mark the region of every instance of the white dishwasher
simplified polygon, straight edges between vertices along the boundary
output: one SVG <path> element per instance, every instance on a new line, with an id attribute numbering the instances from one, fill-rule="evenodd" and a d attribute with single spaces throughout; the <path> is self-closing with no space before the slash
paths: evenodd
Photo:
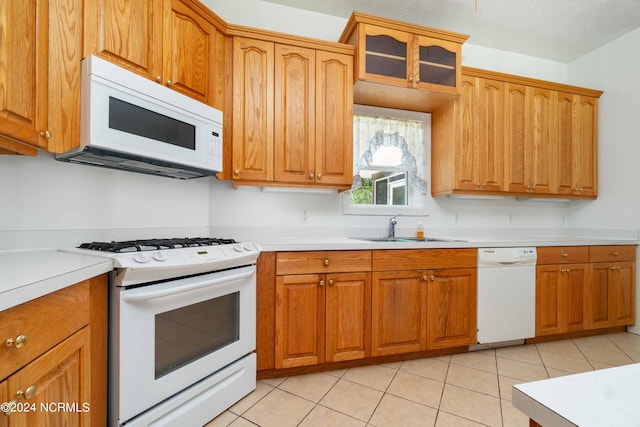
<path id="1" fill-rule="evenodd" d="M 477 297 L 477 340 L 479 344 L 500 343 L 513 341 L 533 337 L 535 333 L 535 276 L 537 255 L 535 247 L 515 247 L 511 248 L 478 248 Z"/>

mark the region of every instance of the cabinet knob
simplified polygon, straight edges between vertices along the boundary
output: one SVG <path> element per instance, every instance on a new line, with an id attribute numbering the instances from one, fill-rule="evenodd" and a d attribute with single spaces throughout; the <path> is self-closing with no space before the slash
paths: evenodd
<path id="1" fill-rule="evenodd" d="M 51 138 L 52 134 L 47 130 L 43 131 L 40 131 L 39 133 L 41 137 L 44 137 L 48 139 Z"/>
<path id="2" fill-rule="evenodd" d="M 329 259 L 325 259 L 323 262 L 323 263 L 325 266 L 329 266 L 330 262 L 330 260 Z"/>
<path id="3" fill-rule="evenodd" d="M 312 180 L 314 179 L 315 175 L 312 173 L 309 174 L 309 179 Z"/>
<path id="4" fill-rule="evenodd" d="M 322 177 L 322 174 L 320 173 L 317 174 L 317 178 L 319 181 Z"/>
<path id="5" fill-rule="evenodd" d="M 6 346 L 9 347 L 14 346 L 14 347 L 19 349 L 24 347 L 27 343 L 27 336 L 23 334 L 21 334 L 14 339 L 10 338 L 6 340 Z"/>
<path id="6" fill-rule="evenodd" d="M 428 276 L 426 275 L 422 275 L 421 277 L 423 281 L 427 281 L 428 280 Z"/>
<path id="7" fill-rule="evenodd" d="M 167 80 L 166 83 L 166 84 L 169 88 L 173 83 L 171 80 Z"/>
<path id="8" fill-rule="evenodd" d="M 31 398 L 35 396 L 36 392 L 37 389 L 35 385 L 29 385 L 23 392 L 22 388 L 17 391 L 15 396 L 17 400 L 21 398 L 23 398 L 26 400 Z"/>
<path id="9" fill-rule="evenodd" d="M 416 83 L 420 83 L 420 79 L 418 77 L 416 80 Z"/>
<path id="10" fill-rule="evenodd" d="M 571 271 L 571 269 L 561 269 L 560 272 L 563 273 L 567 273 Z"/>
<path id="11" fill-rule="evenodd" d="M 410 76 L 409 78 L 409 82 L 413 82 L 414 80 L 413 76 Z"/>
<path id="12" fill-rule="evenodd" d="M 321 286 L 324 286 L 325 283 L 324 280 L 320 280 L 319 285 L 319 286 L 323 287 Z"/>
<path id="13" fill-rule="evenodd" d="M 610 270 L 614 271 L 621 270 L 621 267 L 617 266 L 612 266 L 611 265 Z"/>
<path id="14" fill-rule="evenodd" d="M 234 175 L 239 175 L 239 173 L 240 173 L 238 169 L 235 169 L 234 171 Z"/>
<path id="15" fill-rule="evenodd" d="M 568 258 L 569 254 L 565 252 L 564 251 L 561 255 L 563 259 L 564 257 L 564 259 Z"/>
<path id="16" fill-rule="evenodd" d="M 434 281 L 436 278 L 436 276 L 434 275 L 432 275 L 428 278 L 432 281 Z"/>
<path id="17" fill-rule="evenodd" d="M 328 283 L 330 285 L 334 285 L 334 280 L 332 279 L 330 279 Z"/>
<path id="18" fill-rule="evenodd" d="M 156 77 L 156 81 L 159 83 L 161 83 L 162 79 L 163 78 L 159 75 L 157 76 Z"/>

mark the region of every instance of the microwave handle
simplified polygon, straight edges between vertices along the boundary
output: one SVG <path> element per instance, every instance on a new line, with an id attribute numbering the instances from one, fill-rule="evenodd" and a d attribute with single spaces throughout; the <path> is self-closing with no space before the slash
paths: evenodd
<path id="1" fill-rule="evenodd" d="M 211 280 L 212 279 L 201 280 L 188 285 L 178 287 L 168 288 L 160 290 L 151 290 L 144 292 L 129 293 L 125 292 L 122 293 L 122 300 L 129 302 L 137 302 L 155 299 L 176 294 L 221 284 L 248 278 L 254 275 L 255 271 L 253 269 L 250 271 Z M 154 289 L 151 285 L 149 288 Z"/>

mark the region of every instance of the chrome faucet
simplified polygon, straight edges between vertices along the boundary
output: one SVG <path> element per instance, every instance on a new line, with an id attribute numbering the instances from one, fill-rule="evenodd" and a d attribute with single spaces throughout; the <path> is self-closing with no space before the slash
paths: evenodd
<path id="1" fill-rule="evenodd" d="M 397 223 L 396 218 L 397 217 L 401 215 L 401 213 L 399 213 L 390 218 L 389 222 L 388 237 L 389 238 L 395 238 L 395 227 Z"/>

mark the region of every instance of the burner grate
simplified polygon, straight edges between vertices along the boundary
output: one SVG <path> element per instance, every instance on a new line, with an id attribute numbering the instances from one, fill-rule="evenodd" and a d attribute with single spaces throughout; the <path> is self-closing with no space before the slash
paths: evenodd
<path id="1" fill-rule="evenodd" d="M 236 243 L 235 239 L 213 238 L 171 238 L 167 239 L 151 239 L 135 240 L 115 242 L 94 242 L 81 244 L 78 248 L 118 253 L 127 252 L 148 251 L 166 249 L 206 246 L 222 245 Z"/>

